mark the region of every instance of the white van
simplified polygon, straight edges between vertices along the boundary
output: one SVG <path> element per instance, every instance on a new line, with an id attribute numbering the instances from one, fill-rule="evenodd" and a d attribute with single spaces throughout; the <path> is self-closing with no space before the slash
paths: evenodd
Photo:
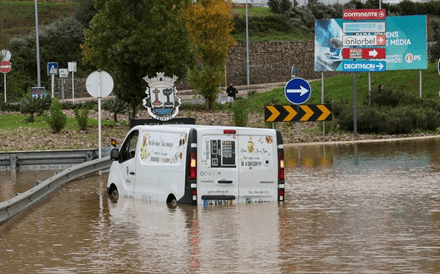
<path id="1" fill-rule="evenodd" d="M 127 135 L 120 149 L 112 149 L 110 158 L 114 161 L 111 166 L 107 185 L 107 189 L 109 194 L 140 198 L 149 201 L 158 201 L 170 203 L 193 204 L 222 204 L 255 203 L 284 200 L 284 157 L 281 133 L 273 129 L 192 125 L 156 125 L 152 126 L 137 126 L 132 128 Z"/>

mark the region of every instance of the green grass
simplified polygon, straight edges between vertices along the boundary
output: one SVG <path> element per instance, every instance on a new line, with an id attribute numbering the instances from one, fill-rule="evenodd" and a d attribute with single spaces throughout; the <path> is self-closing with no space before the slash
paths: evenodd
<path id="1" fill-rule="evenodd" d="M 45 121 L 45 117 L 43 116 L 34 115 L 35 122 L 31 123 L 25 121 L 29 115 L 24 116 L 20 115 L 12 114 L 7 115 L 0 115 L 0 129 L 17 129 L 21 127 L 33 128 L 38 129 L 49 129 L 49 125 Z M 67 121 L 65 129 L 70 130 L 78 130 L 78 124 L 75 118 L 67 118 Z M 88 118 L 87 126 L 98 126 L 98 120 L 94 119 Z M 101 120 L 102 126 L 111 125 L 116 125 L 117 122 L 105 120 Z"/>
<path id="2" fill-rule="evenodd" d="M 276 13 L 272 12 L 270 8 L 266 7 L 251 7 L 253 8 L 248 8 L 248 17 L 256 16 L 261 17 L 276 15 Z M 234 8 L 231 10 L 232 16 L 237 15 L 241 17 L 245 17 L 246 15 L 246 9 L 244 8 Z"/>

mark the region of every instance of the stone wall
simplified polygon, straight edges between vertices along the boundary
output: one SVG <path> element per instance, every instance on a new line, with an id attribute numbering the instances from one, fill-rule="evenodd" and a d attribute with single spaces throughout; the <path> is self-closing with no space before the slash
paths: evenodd
<path id="1" fill-rule="evenodd" d="M 249 65 L 250 84 L 256 84 L 282 82 L 288 82 L 291 78 L 291 67 L 295 65 L 296 71 L 296 76 L 306 79 L 314 79 L 321 78 L 321 72 L 314 71 L 314 41 L 271 41 L 267 42 L 249 42 Z M 226 68 L 227 82 L 232 83 L 237 86 L 247 84 L 246 46 L 246 42 L 239 42 L 236 46 L 230 49 Z M 89 96 L 86 90 L 85 84 L 86 79 L 75 79 L 75 98 Z M 65 99 L 71 98 L 71 79 L 67 78 L 65 82 Z M 177 86 L 178 90 L 191 89 L 186 80 L 182 80 Z M 55 91 L 61 91 L 61 82 L 58 77 Z M 326 72 L 325 77 L 332 76 L 336 73 Z"/>

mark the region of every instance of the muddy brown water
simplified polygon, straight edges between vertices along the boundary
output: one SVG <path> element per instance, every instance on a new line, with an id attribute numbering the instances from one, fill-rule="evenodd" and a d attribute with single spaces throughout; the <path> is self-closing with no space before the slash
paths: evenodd
<path id="1" fill-rule="evenodd" d="M 108 173 L 90 175 L 59 188 L 37 205 L 0 227 L 0 273 L 216 273 L 281 273 L 440 273 L 440 139 L 422 139 L 424 140 L 336 145 L 285 146 L 286 170 L 286 201 L 280 204 L 274 203 L 227 206 L 179 206 L 173 209 L 162 203 L 149 203 L 122 197 L 116 202 L 111 201 L 105 191 Z M 26 179 L 30 188 L 37 177 L 51 177 L 54 171 L 25 171 L 0 171 L 0 199 L 26 189 Z"/>

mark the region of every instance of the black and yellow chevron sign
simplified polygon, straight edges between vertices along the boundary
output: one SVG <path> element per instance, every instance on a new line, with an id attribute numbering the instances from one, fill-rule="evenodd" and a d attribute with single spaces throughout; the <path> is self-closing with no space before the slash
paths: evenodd
<path id="1" fill-rule="evenodd" d="M 315 105 L 269 105 L 265 106 L 265 122 L 276 122 L 299 121 L 332 121 L 332 106 L 329 104 L 317 104 Z"/>

